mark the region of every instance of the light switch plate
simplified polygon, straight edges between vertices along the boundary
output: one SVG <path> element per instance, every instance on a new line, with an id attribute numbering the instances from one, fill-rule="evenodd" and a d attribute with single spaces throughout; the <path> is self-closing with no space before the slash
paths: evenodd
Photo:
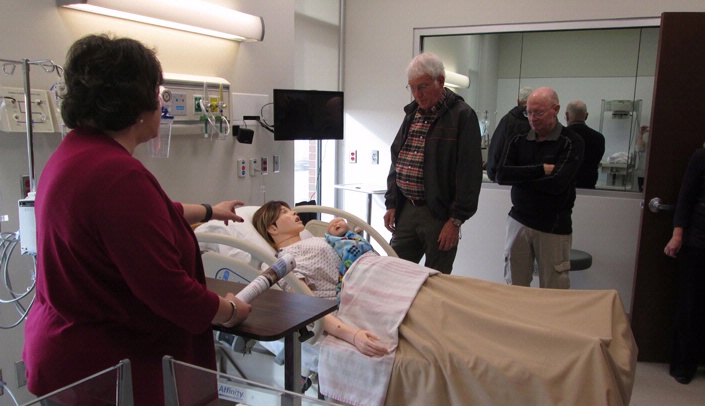
<path id="1" fill-rule="evenodd" d="M 249 172 L 250 176 L 256 176 L 257 174 L 259 162 L 257 158 L 251 158 L 250 161 L 250 165 Z"/>
<path id="2" fill-rule="evenodd" d="M 280 158 L 278 155 L 274 155 L 273 158 L 273 173 L 279 173 L 280 171 Z"/>

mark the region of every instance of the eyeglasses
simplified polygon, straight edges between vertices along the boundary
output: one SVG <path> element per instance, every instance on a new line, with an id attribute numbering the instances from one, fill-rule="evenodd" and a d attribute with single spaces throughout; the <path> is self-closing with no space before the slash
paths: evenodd
<path id="1" fill-rule="evenodd" d="M 528 110 L 524 110 L 523 115 L 528 118 L 532 116 L 536 118 L 540 118 L 544 116 L 546 113 L 558 105 L 556 104 L 553 105 L 544 111 L 538 112 L 529 112 Z"/>
<path id="2" fill-rule="evenodd" d="M 433 82 L 426 84 L 422 84 L 414 86 L 415 85 L 408 85 L 407 84 L 406 89 L 412 93 L 416 91 L 421 92 L 423 92 L 431 86 L 432 86 Z"/>

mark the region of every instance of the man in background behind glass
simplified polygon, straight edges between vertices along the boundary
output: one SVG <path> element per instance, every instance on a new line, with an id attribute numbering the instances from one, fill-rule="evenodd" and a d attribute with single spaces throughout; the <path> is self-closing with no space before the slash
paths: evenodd
<path id="1" fill-rule="evenodd" d="M 491 181 L 495 181 L 497 164 L 499 162 L 506 143 L 513 135 L 528 133 L 531 128 L 529 124 L 528 119 L 524 114 L 528 97 L 533 89 L 529 87 L 524 87 L 519 90 L 517 101 L 517 105 L 508 112 L 499 122 L 492 136 L 488 152 L 488 159 L 486 167 L 488 177 Z"/>

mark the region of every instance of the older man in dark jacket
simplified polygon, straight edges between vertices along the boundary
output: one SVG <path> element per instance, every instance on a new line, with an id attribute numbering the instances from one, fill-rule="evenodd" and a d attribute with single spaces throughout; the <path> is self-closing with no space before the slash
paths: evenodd
<path id="1" fill-rule="evenodd" d="M 426 256 L 425 265 L 447 274 L 451 273 L 459 239 L 461 224 L 476 213 L 482 177 L 479 123 L 475 111 L 459 96 L 444 87 L 445 76 L 443 64 L 437 56 L 424 52 L 413 59 L 407 70 L 408 86 L 415 100 L 405 107 L 405 118 L 391 147 L 391 166 L 387 181 L 385 225 L 392 234 L 391 245 L 400 257 L 415 262 Z"/>

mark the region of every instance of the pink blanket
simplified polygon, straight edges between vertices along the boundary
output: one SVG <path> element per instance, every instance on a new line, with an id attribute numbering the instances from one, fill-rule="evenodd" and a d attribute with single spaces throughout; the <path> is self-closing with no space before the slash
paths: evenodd
<path id="1" fill-rule="evenodd" d="M 417 293 L 429 275 L 438 272 L 410 262 L 391 257 L 382 257 L 374 255 L 363 255 L 347 272 L 343 280 L 344 285 L 341 295 L 341 303 L 338 317 L 352 327 L 371 331 L 380 337 L 380 342 L 391 351 L 383 357 L 368 357 L 362 354 L 352 345 L 329 335 L 322 343 L 319 365 L 320 392 L 334 399 L 354 405 L 381 405 L 384 401 L 398 343 L 398 329 Z"/>

